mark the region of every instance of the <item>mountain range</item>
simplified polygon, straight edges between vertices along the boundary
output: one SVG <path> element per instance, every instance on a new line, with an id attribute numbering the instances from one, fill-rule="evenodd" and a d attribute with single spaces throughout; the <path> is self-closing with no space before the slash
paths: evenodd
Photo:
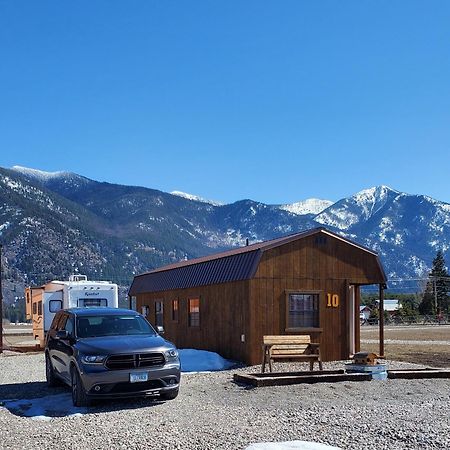
<path id="1" fill-rule="evenodd" d="M 72 273 L 84 273 L 93 279 L 111 279 L 125 286 L 130 283 L 134 275 L 162 265 L 185 259 L 189 259 L 245 244 L 294 233 L 318 226 L 323 226 L 378 252 L 389 278 L 419 277 L 426 274 L 436 253 L 440 248 L 448 258 L 450 245 L 450 204 L 436 200 L 424 195 L 415 195 L 399 192 L 386 186 L 373 187 L 336 202 L 326 200 L 310 199 L 291 204 L 270 205 L 247 199 L 230 204 L 223 204 L 180 192 L 168 193 L 153 189 L 100 182 L 69 172 L 45 172 L 16 166 L 11 169 L 0 168 L 0 242 L 3 246 L 3 262 L 4 278 L 14 284 L 39 284 L 51 279 L 65 278 Z"/>

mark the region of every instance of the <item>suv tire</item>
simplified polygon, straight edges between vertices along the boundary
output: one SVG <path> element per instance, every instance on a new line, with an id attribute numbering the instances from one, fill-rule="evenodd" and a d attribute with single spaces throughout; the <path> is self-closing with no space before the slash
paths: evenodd
<path id="1" fill-rule="evenodd" d="M 51 387 L 57 386 L 61 384 L 60 381 L 55 374 L 54 369 L 51 363 L 50 357 L 49 356 L 47 352 L 45 355 L 46 381 L 48 386 Z"/>
<path id="2" fill-rule="evenodd" d="M 84 407 L 90 405 L 90 400 L 87 395 L 84 389 L 81 378 L 78 371 L 75 367 L 72 367 L 71 372 L 71 377 L 72 399 L 73 405 L 76 407 Z"/>

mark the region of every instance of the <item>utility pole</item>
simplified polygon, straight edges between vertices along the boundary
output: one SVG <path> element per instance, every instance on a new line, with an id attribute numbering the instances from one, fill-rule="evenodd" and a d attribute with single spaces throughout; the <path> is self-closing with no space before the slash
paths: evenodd
<path id="1" fill-rule="evenodd" d="M 438 308 L 437 291 L 436 276 L 432 276 L 433 281 L 434 295 L 434 299 L 435 313 L 437 316 L 438 312 Z"/>
<path id="2" fill-rule="evenodd" d="M 3 305 L 2 284 L 2 246 L 0 243 L 0 353 L 4 352 L 3 351 Z"/>

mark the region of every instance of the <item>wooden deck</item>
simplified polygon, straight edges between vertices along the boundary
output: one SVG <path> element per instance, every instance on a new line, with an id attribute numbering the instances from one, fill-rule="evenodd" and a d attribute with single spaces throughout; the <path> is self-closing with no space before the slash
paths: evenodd
<path id="1" fill-rule="evenodd" d="M 255 387 L 272 386 L 290 385 L 306 383 L 334 382 L 349 381 L 368 381 L 372 379 L 371 374 L 347 374 L 343 369 L 338 370 L 307 371 L 295 372 L 284 372 L 262 373 L 240 374 L 234 374 L 233 378 L 235 382 L 247 384 L 251 385 Z"/>

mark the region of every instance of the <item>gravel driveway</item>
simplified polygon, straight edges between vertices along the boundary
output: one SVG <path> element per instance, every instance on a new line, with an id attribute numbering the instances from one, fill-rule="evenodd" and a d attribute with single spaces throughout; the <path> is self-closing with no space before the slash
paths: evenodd
<path id="1" fill-rule="evenodd" d="M 74 416 L 61 414 L 46 421 L 17 416 L 4 407 L 0 407 L 0 449 L 209 449 L 242 449 L 255 442 L 302 440 L 320 442 L 348 449 L 450 449 L 450 380 L 397 380 L 270 387 L 252 389 L 232 383 L 232 373 L 258 371 L 258 366 L 230 371 L 195 374 L 183 374 L 181 391 L 177 399 L 166 403 L 138 400 L 98 403 L 85 414 Z M 45 382 L 43 354 L 0 356 L 0 400 L 40 397 L 68 393 L 65 388 L 47 389 Z M 327 363 L 325 368 L 342 368 L 342 363 Z M 391 363 L 391 367 L 409 367 L 412 365 Z"/>

